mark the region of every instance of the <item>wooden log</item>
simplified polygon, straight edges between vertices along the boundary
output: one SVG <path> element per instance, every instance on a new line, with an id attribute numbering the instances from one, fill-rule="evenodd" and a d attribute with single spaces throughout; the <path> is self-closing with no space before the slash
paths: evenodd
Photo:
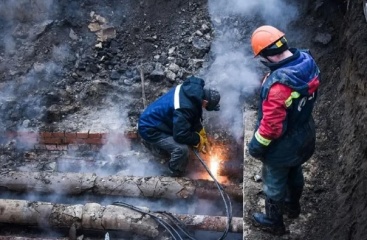
<path id="1" fill-rule="evenodd" d="M 6 189 L 10 191 L 23 192 L 55 193 L 62 195 L 71 195 L 87 193 L 92 193 L 102 195 L 111 195 L 131 197 L 168 198 L 168 199 L 185 198 L 191 198 L 196 196 L 202 198 L 211 198 L 220 197 L 220 194 L 214 182 L 207 180 L 191 180 L 187 178 L 174 178 L 161 176 L 157 177 L 142 177 L 113 175 L 102 177 L 92 173 L 79 173 L 35 172 L 5 172 L 0 174 L 0 188 Z M 240 185 L 222 185 L 226 192 L 236 200 L 242 200 L 242 189 Z"/>
<path id="2" fill-rule="evenodd" d="M 160 230 L 158 223 L 148 214 L 152 214 L 166 220 L 165 216 L 157 213 L 151 212 L 146 208 L 141 208 L 145 213 L 138 212 L 127 207 L 122 206 L 110 205 L 103 206 L 96 203 L 88 203 L 84 205 L 79 204 L 77 205 L 57 204 L 48 202 L 34 202 L 23 200 L 0 199 L 0 223 L 7 223 L 19 225 L 36 226 L 59 228 L 65 228 L 77 225 L 80 230 L 98 230 L 102 231 L 115 230 L 119 230 L 145 236 L 154 237 L 158 236 Z M 209 231 L 224 231 L 226 227 L 227 218 L 222 216 L 192 215 L 170 213 L 191 229 Z M 230 232 L 240 233 L 243 229 L 243 220 L 239 217 L 233 217 Z"/>

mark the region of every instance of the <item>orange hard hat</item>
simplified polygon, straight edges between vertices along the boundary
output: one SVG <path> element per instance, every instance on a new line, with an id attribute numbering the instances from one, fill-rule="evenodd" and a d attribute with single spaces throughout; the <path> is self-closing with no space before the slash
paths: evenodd
<path id="1" fill-rule="evenodd" d="M 285 38 L 285 34 L 276 28 L 269 25 L 263 25 L 265 26 L 258 27 L 253 33 L 251 39 L 251 43 L 253 51 L 255 57 L 262 53 L 263 52 L 264 54 L 264 50 L 267 50 L 271 48 L 271 51 L 267 51 L 267 56 L 274 55 L 279 53 L 287 49 L 288 49 L 288 47 L 287 42 Z"/>

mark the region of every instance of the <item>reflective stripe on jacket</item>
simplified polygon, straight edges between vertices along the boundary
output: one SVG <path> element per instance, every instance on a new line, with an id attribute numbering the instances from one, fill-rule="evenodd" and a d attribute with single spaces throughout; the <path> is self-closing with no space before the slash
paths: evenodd
<path id="1" fill-rule="evenodd" d="M 312 112 L 317 95 L 317 89 L 319 85 L 319 69 L 309 53 L 295 49 L 291 49 L 293 56 L 275 64 L 267 64 L 271 71 L 270 75 L 265 80 L 261 88 L 260 103 L 258 114 L 258 120 L 254 136 L 249 145 L 249 153 L 255 157 L 261 158 L 264 162 L 275 165 L 296 165 L 305 161 L 313 154 L 315 142 L 315 129 L 312 117 Z"/>
<path id="2" fill-rule="evenodd" d="M 196 77 L 190 77 L 181 84 L 173 88 L 168 92 L 149 105 L 141 115 L 138 124 L 138 130 L 141 137 L 147 141 L 152 142 L 158 141 L 165 136 L 172 136 L 179 143 L 191 145 L 197 145 L 201 139 L 196 132 L 202 128 L 201 122 L 202 114 L 202 103 L 204 80 Z"/>

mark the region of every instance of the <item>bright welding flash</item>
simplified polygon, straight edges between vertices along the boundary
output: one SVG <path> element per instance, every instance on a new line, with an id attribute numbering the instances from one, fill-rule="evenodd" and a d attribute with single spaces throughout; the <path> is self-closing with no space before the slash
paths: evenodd
<path id="1" fill-rule="evenodd" d="M 210 159 L 210 170 L 214 177 L 217 177 L 219 168 L 219 161 L 217 156 L 216 155 L 214 156 L 212 155 Z"/>

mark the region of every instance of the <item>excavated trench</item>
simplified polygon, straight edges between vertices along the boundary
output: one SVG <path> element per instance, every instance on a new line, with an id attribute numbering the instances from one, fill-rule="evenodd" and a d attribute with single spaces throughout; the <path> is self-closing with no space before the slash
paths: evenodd
<path id="1" fill-rule="evenodd" d="M 195 154 L 191 155 L 186 178 L 164 178 L 166 158 L 157 158 L 145 149 L 136 133 L 137 118 L 144 108 L 171 87 L 180 83 L 191 74 L 205 78 L 206 85 L 216 88 L 221 92 L 221 111 L 214 113 L 205 112 L 203 121 L 213 145 L 214 156 L 202 155 L 203 159 L 219 180 L 230 197 L 233 209 L 233 220 L 226 239 L 279 239 L 259 231 L 250 225 L 247 217 L 252 210 L 262 209 L 264 205 L 259 177 L 260 163 L 247 155 L 245 145 L 252 133 L 259 80 L 266 71 L 252 58 L 249 40 L 252 30 L 261 24 L 272 24 L 284 30 L 292 47 L 309 48 L 320 66 L 322 79 L 315 116 L 318 128 L 316 153 L 305 165 L 305 190 L 301 200 L 302 210 L 301 217 L 295 220 L 284 219 L 289 233 L 280 239 L 365 239 L 366 233 L 366 120 L 366 48 L 367 30 L 365 0 L 347 1 L 318 0 L 301 3 L 286 0 L 247 2 L 242 1 L 206 0 L 193 1 L 173 0 L 138 1 L 98 0 L 77 1 L 45 0 L 2 0 L 0 4 L 0 231 L 0 239 L 173 239 L 165 228 L 149 212 L 166 220 L 171 216 L 162 216 L 162 211 L 171 213 L 185 224 L 196 239 L 218 239 L 227 228 L 227 215 L 219 192 Z M 121 201 L 129 205 L 113 204 Z"/>
<path id="2" fill-rule="evenodd" d="M 98 239 L 108 233 L 111 238 L 128 239 L 166 239 L 169 234 L 148 216 L 132 210 L 128 207 L 136 207 L 160 216 L 163 214 L 154 213 L 160 211 L 168 212 L 187 225 L 191 234 L 197 238 L 217 238 L 225 230 L 227 218 L 219 191 L 202 166 L 191 155 L 190 162 L 195 163 L 188 166 L 189 178 L 173 178 L 164 176 L 164 159 L 151 159 L 140 143 L 140 139 L 134 133 L 116 134 L 111 139 L 107 133 L 93 134 L 89 133 L 43 132 L 39 134 L 21 132 L 4 135 L 3 144 L 12 143 L 29 146 L 23 151 L 9 145 L 3 153 L 16 152 L 17 156 L 23 158 L 23 162 L 17 166 L 2 169 L 0 182 L 1 196 L 0 207 L 3 211 L 1 218 L 3 233 L 10 236 L 19 234 L 19 226 L 23 225 L 27 227 L 23 236 L 42 238 L 47 236 L 53 238 L 67 235 L 74 239 L 82 236 L 88 239 Z M 231 199 L 232 224 L 228 234 L 231 239 L 242 239 L 242 189 L 240 175 L 241 171 L 239 167 L 237 174 L 232 176 L 213 172 L 216 178 L 222 182 L 222 186 Z M 117 148 L 122 144 L 131 149 L 117 155 L 106 155 L 102 153 L 102 147 Z M 229 144 L 217 142 L 212 150 L 218 152 L 218 148 L 232 149 L 231 157 L 241 157 Z M 130 205 L 127 207 L 113 205 L 120 202 Z M 69 236 L 75 226 L 74 235 Z M 148 171 L 144 165 L 150 166 Z M 211 162 L 206 162 L 209 168 Z"/>

